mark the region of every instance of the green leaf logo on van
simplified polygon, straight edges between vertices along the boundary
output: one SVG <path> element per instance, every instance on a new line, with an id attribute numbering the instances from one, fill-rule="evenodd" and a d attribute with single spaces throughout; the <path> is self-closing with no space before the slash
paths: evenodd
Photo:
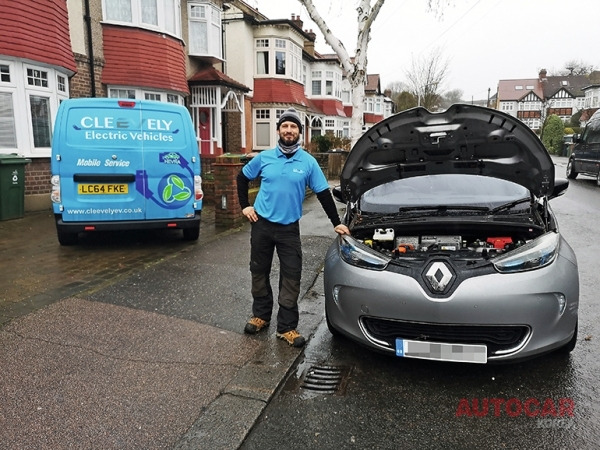
<path id="1" fill-rule="evenodd" d="M 186 186 L 181 178 L 177 175 L 171 174 L 168 178 L 167 182 L 163 189 L 162 194 L 162 200 L 166 203 L 171 203 L 177 201 L 187 201 L 191 196 L 191 189 Z"/>

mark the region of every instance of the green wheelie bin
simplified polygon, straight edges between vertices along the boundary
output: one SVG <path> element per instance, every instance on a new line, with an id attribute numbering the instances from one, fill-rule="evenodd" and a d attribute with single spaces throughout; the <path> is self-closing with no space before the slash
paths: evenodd
<path id="1" fill-rule="evenodd" d="M 25 167 L 31 160 L 15 154 L 0 154 L 0 220 L 4 220 L 20 218 L 24 217 L 25 175 Z"/>

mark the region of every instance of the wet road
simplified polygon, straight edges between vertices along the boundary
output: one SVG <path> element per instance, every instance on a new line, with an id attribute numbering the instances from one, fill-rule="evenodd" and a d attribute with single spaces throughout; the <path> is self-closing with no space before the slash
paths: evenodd
<path id="1" fill-rule="evenodd" d="M 580 326 L 577 346 L 570 356 L 550 355 L 513 365 L 468 365 L 397 359 L 361 348 L 343 338 L 333 338 L 322 322 L 305 351 L 304 359 L 290 375 L 278 395 L 268 406 L 241 448 L 245 450 L 263 448 L 266 441 L 270 448 L 284 448 L 294 441 L 294 448 L 455 449 L 600 449 L 600 354 L 598 343 L 600 336 L 600 309 L 598 268 L 600 248 L 597 231 L 600 220 L 600 190 L 591 178 L 581 177 L 573 182 L 565 195 L 552 201 L 562 232 L 576 252 L 580 269 Z M 314 374 L 324 374 L 335 381 L 333 393 L 323 393 L 315 389 Z M 564 173 L 564 160 L 557 168 L 557 177 Z"/>

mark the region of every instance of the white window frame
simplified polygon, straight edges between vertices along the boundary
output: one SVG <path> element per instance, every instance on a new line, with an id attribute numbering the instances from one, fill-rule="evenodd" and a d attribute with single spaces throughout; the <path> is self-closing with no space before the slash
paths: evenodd
<path id="1" fill-rule="evenodd" d="M 174 103 L 182 105 L 184 104 L 184 100 L 182 96 L 174 92 L 163 90 L 148 90 L 132 86 L 122 86 L 108 85 L 107 88 L 109 98 L 143 99 L 147 99 L 164 102 Z M 161 100 L 155 100 L 158 95 Z"/>
<path id="2" fill-rule="evenodd" d="M 256 38 L 254 41 L 254 73 L 256 78 L 270 78 L 291 79 L 300 83 L 306 86 L 306 73 L 303 69 L 302 52 L 301 48 L 295 43 L 289 39 L 277 38 Z M 283 65 L 277 63 L 283 61 Z"/>
<path id="3" fill-rule="evenodd" d="M 374 101 L 374 113 L 380 115 L 382 114 L 382 98 L 380 97 L 376 97 Z"/>
<path id="4" fill-rule="evenodd" d="M 254 131 L 254 148 L 259 149 L 266 149 L 271 148 L 271 143 L 273 139 L 272 132 L 272 125 L 276 119 L 272 117 L 272 110 L 268 108 L 260 108 L 255 110 L 253 115 L 254 121 L 253 127 Z M 267 140 L 263 141 L 263 134 L 266 133 Z M 261 130 L 259 131 L 259 126 Z"/>
<path id="5" fill-rule="evenodd" d="M 321 96 L 322 91 L 323 87 L 323 84 L 321 79 L 313 79 L 311 82 L 311 88 L 310 95 L 313 96 Z M 314 89 L 317 87 L 317 82 L 318 84 L 318 89 Z"/>
<path id="6" fill-rule="evenodd" d="M 102 10 L 104 22 L 143 28 L 168 34 L 176 37 L 181 38 L 181 9 L 180 0 L 102 0 Z M 124 14 L 119 15 L 114 8 L 123 8 Z M 152 21 L 147 20 L 152 15 Z"/>
<path id="7" fill-rule="evenodd" d="M 157 92 L 144 92 L 144 100 L 160 101 L 158 102 L 163 101 L 162 98 L 162 94 Z"/>
<path id="8" fill-rule="evenodd" d="M 212 57 L 223 60 L 222 49 L 222 23 L 221 10 L 215 5 L 211 3 L 195 1 L 188 3 L 188 49 L 188 54 L 192 56 L 208 57 Z"/>
<path id="9" fill-rule="evenodd" d="M 68 98 L 69 86 L 68 73 L 48 66 L 41 66 L 16 58 L 0 59 L 0 65 L 5 69 L 0 77 L 0 92 L 3 96 L 5 109 L 4 116 L 0 122 L 0 126 L 5 134 L 3 141 L 6 145 L 0 145 L 0 153 L 16 153 L 29 157 L 50 157 L 50 145 L 36 146 L 33 131 L 33 123 L 31 101 L 35 96 L 43 100 L 47 120 L 43 127 L 47 127 L 50 144 L 52 137 L 52 131 L 57 110 L 61 101 Z M 30 80 L 30 75 L 34 75 L 34 80 Z M 44 82 L 35 82 L 43 78 Z"/>

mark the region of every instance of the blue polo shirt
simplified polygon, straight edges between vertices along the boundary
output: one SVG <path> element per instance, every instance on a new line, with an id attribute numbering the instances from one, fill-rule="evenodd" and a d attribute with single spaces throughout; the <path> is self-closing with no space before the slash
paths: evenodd
<path id="1" fill-rule="evenodd" d="M 286 225 L 298 221 L 302 215 L 302 207 L 307 186 L 316 194 L 329 188 L 326 178 L 314 157 L 300 147 L 290 159 L 277 148 L 269 150 L 263 151 L 249 161 L 243 168 L 243 174 L 251 180 L 261 177 L 260 188 L 253 206 L 258 215 L 272 222 Z"/>

